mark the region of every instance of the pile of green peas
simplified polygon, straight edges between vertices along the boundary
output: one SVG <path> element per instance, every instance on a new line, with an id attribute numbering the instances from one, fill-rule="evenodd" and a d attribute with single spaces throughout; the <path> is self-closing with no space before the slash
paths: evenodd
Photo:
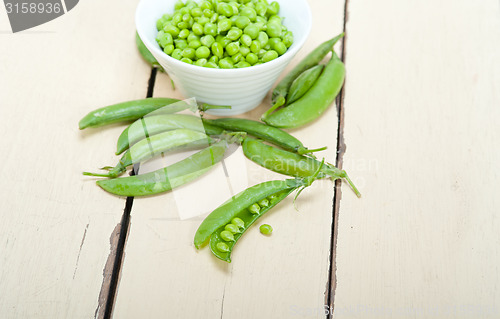
<path id="1" fill-rule="evenodd" d="M 249 67 L 271 61 L 284 54 L 293 42 L 293 34 L 282 23 L 282 17 L 278 16 L 280 5 L 275 1 L 270 3 L 266 0 L 205 0 L 198 3 L 192 0 L 186 2 L 178 1 L 175 5 L 175 10 L 173 14 L 165 14 L 157 22 L 158 33 L 156 39 L 158 43 L 165 53 L 178 60 L 191 64 L 204 67 L 228 69 Z"/>

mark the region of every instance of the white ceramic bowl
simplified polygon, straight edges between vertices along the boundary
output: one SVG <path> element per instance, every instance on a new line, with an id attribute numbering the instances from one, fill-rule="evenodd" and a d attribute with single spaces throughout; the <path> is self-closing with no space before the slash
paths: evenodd
<path id="1" fill-rule="evenodd" d="M 136 11 L 136 26 L 139 36 L 147 47 L 167 72 L 181 92 L 187 98 L 194 97 L 200 102 L 218 105 L 231 105 L 231 110 L 211 110 L 210 114 L 221 115 L 234 115 L 244 113 L 258 106 L 281 73 L 305 42 L 311 30 L 311 12 L 306 0 L 278 0 L 280 7 L 279 16 L 284 17 L 283 24 L 294 33 L 294 43 L 285 54 L 274 60 L 260 65 L 239 69 L 214 69 L 201 67 L 182 62 L 171 57 L 164 53 L 155 40 L 157 33 L 156 22 L 164 13 L 173 13 L 176 0 L 142 0 L 139 4 Z"/>

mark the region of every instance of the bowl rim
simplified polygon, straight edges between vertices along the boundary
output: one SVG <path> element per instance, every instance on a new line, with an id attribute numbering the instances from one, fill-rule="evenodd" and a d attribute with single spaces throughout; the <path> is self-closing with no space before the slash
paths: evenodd
<path id="1" fill-rule="evenodd" d="M 161 57 L 176 67 L 185 69 L 185 71 L 200 72 L 206 73 L 207 75 L 224 73 L 229 75 L 239 73 L 243 74 L 251 72 L 264 71 L 280 64 L 289 57 L 290 61 L 303 46 L 309 37 L 312 27 L 312 15 L 308 0 L 297 0 L 289 1 L 294 5 L 301 1 L 306 9 L 306 17 L 305 15 L 306 29 L 304 35 L 297 44 L 295 37 L 292 45 L 284 54 L 273 60 L 256 66 L 252 66 L 244 68 L 220 69 L 202 67 L 183 62 L 172 57 L 163 52 L 157 44 L 155 40 L 153 45 L 149 38 L 145 36 L 142 27 L 146 25 L 145 23 L 141 24 L 142 20 L 140 14 L 147 2 L 157 1 L 159 0 L 141 0 L 137 6 L 135 14 L 135 18 L 136 30 L 139 36 L 148 49 Z M 284 23 L 286 26 L 286 18 Z M 161 60 L 157 62 L 161 64 Z"/>

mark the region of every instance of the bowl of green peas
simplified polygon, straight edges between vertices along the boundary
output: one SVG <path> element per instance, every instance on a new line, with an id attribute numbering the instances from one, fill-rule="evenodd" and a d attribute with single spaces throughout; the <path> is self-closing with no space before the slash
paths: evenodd
<path id="1" fill-rule="evenodd" d="M 138 34 L 146 46 L 168 74 L 185 97 L 194 97 L 200 102 L 217 105 L 229 105 L 232 109 L 222 109 L 210 110 L 209 113 L 217 115 L 234 115 L 247 112 L 259 105 L 285 68 L 304 44 L 310 32 L 312 23 L 311 12 L 306 0 L 280 0 L 270 2 L 266 0 L 185 0 L 141 0 L 136 11 L 136 26 Z"/>

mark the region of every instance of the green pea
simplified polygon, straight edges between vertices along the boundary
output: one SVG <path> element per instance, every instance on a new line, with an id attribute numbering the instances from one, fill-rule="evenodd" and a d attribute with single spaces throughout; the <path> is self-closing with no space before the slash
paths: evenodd
<path id="1" fill-rule="evenodd" d="M 261 49 L 261 46 L 259 41 L 255 40 L 253 41 L 252 42 L 252 43 L 250 47 L 251 52 L 256 53 L 254 54 L 258 54 Z"/>
<path id="2" fill-rule="evenodd" d="M 278 57 L 278 53 L 276 51 L 272 50 L 270 50 L 265 53 L 262 58 L 263 62 L 268 62 L 277 58 Z"/>
<path id="3" fill-rule="evenodd" d="M 159 19 L 156 24 L 156 27 L 158 31 L 162 30 L 164 27 L 165 22 L 167 21 L 160 19 Z"/>
<path id="4" fill-rule="evenodd" d="M 268 199 L 265 198 L 258 202 L 259 205 L 263 207 L 268 207 L 270 204 Z"/>
<path id="5" fill-rule="evenodd" d="M 246 61 L 251 65 L 255 65 L 255 63 L 257 63 L 259 58 L 258 57 L 255 53 L 249 52 L 251 53 L 248 53 L 246 57 Z"/>
<path id="6" fill-rule="evenodd" d="M 235 41 L 239 39 L 242 34 L 242 30 L 235 27 L 232 27 L 228 32 L 226 36 L 228 38 L 233 41 Z"/>
<path id="7" fill-rule="evenodd" d="M 218 65 L 219 61 L 219 57 L 214 55 L 210 57 L 208 61 L 213 63 L 217 65 Z"/>
<path id="8" fill-rule="evenodd" d="M 257 55 L 259 58 L 260 59 L 264 58 L 263 57 L 268 51 L 264 49 L 261 49 L 257 54 Z"/>
<path id="9" fill-rule="evenodd" d="M 287 49 L 286 45 L 282 42 L 278 42 L 277 44 L 276 42 L 274 49 L 280 56 L 286 53 Z"/>
<path id="10" fill-rule="evenodd" d="M 240 43 L 248 47 L 250 46 L 252 42 L 252 38 L 247 34 L 242 34 L 240 38 Z"/>
<path id="11" fill-rule="evenodd" d="M 167 33 L 171 34 L 172 37 L 176 38 L 179 34 L 180 30 L 176 26 L 170 25 L 168 25 L 164 27 L 163 31 Z"/>
<path id="12" fill-rule="evenodd" d="M 282 41 L 280 40 L 282 39 L 275 37 L 269 39 L 268 44 L 270 45 L 271 49 L 275 49 L 276 44 Z"/>
<path id="13" fill-rule="evenodd" d="M 173 42 L 173 38 L 171 34 L 169 33 L 164 33 L 162 37 L 160 38 L 159 43 L 161 47 L 165 47 L 166 45 L 174 43 Z"/>
<path id="14" fill-rule="evenodd" d="M 210 22 L 209 22 L 204 25 L 204 32 L 206 35 L 210 35 L 215 36 L 217 35 L 217 26 L 214 24 Z"/>
<path id="15" fill-rule="evenodd" d="M 255 5 L 255 10 L 258 15 L 264 17 L 267 11 L 267 7 L 264 3 L 260 2 Z"/>
<path id="16" fill-rule="evenodd" d="M 182 21 L 187 22 L 191 19 L 191 17 L 190 13 L 187 13 L 182 16 Z"/>
<path id="17" fill-rule="evenodd" d="M 211 17 L 210 16 L 210 21 L 211 23 L 215 23 L 215 22 L 219 21 L 219 15 L 217 13 L 213 13 Z"/>
<path id="18" fill-rule="evenodd" d="M 277 15 L 273 15 L 269 17 L 268 22 L 273 23 L 277 23 L 282 24 L 282 22 L 281 17 L 280 17 Z"/>
<path id="19" fill-rule="evenodd" d="M 189 13 L 190 9 L 188 7 L 184 6 L 185 7 L 183 7 L 178 11 L 183 15 Z"/>
<path id="20" fill-rule="evenodd" d="M 256 21 L 255 23 L 261 25 L 266 25 L 268 21 L 265 17 L 259 16 L 257 16 Z M 261 28 L 262 30 L 262 27 Z"/>
<path id="21" fill-rule="evenodd" d="M 217 64 L 212 62 L 207 62 L 209 63 L 205 64 L 205 67 L 210 68 L 219 68 Z"/>
<path id="22" fill-rule="evenodd" d="M 172 55 L 171 53 L 172 58 L 179 60 L 183 57 L 182 54 L 182 50 L 178 48 L 177 48 L 173 50 Z"/>
<path id="23" fill-rule="evenodd" d="M 210 55 L 210 50 L 208 47 L 204 46 L 201 46 L 197 48 L 195 53 L 196 57 L 196 58 L 201 59 L 205 58 L 205 59 L 209 57 Z"/>
<path id="24" fill-rule="evenodd" d="M 186 48 L 182 51 L 182 53 L 183 57 L 187 58 L 192 59 L 195 57 L 195 50 L 192 48 L 188 47 Z"/>
<path id="25" fill-rule="evenodd" d="M 232 8 L 233 12 L 233 16 L 238 16 L 239 12 L 239 3 L 235 2 L 230 2 L 229 4 Z"/>
<path id="26" fill-rule="evenodd" d="M 201 8 L 197 7 L 198 8 L 193 8 L 191 11 L 191 15 L 194 17 L 199 17 L 203 15 L 203 12 Z"/>
<path id="27" fill-rule="evenodd" d="M 236 64 L 235 65 L 236 68 L 243 68 L 252 66 L 247 62 L 245 61 L 241 61 Z"/>
<path id="28" fill-rule="evenodd" d="M 229 231 L 225 230 L 221 232 L 220 235 L 221 238 L 226 241 L 234 241 L 234 237 L 232 233 Z"/>
<path id="29" fill-rule="evenodd" d="M 178 1 L 174 4 L 174 8 L 176 11 L 182 9 L 184 7 L 184 3 L 180 0 Z"/>
<path id="30" fill-rule="evenodd" d="M 246 45 L 241 45 L 240 48 L 240 53 L 241 53 L 243 57 L 245 57 L 251 52 L 249 47 L 245 46 Z"/>
<path id="31" fill-rule="evenodd" d="M 220 58 L 222 58 L 224 51 L 223 47 L 222 46 L 219 42 L 214 42 L 211 47 L 212 54 L 217 57 Z"/>
<path id="32" fill-rule="evenodd" d="M 186 39 L 189 36 L 190 32 L 188 29 L 183 29 L 179 32 L 178 37 L 182 39 Z"/>
<path id="33" fill-rule="evenodd" d="M 271 203 L 272 204 L 274 204 L 279 197 L 278 194 L 273 194 L 269 196 L 268 199 Z"/>
<path id="34" fill-rule="evenodd" d="M 201 46 L 201 42 L 197 40 L 193 40 L 195 41 L 192 41 L 188 43 L 188 47 L 195 49 L 199 48 Z"/>
<path id="35" fill-rule="evenodd" d="M 257 203 L 253 203 L 255 204 L 252 204 L 249 208 L 250 213 L 255 214 L 259 214 L 260 212 L 260 207 Z"/>
<path id="36" fill-rule="evenodd" d="M 232 60 L 234 64 L 236 64 L 244 59 L 243 55 L 239 52 L 237 53 L 231 57 L 231 61 Z"/>
<path id="37" fill-rule="evenodd" d="M 201 2 L 200 7 L 203 10 L 207 10 L 205 9 L 209 10 L 212 9 L 212 5 L 209 0 L 208 2 L 207 0 Z"/>
<path id="38" fill-rule="evenodd" d="M 253 39 L 256 39 L 260 31 L 259 27 L 254 24 L 250 24 L 244 29 L 244 33 L 248 35 Z"/>
<path id="39" fill-rule="evenodd" d="M 202 17 L 201 17 L 197 19 L 197 23 L 198 23 L 203 26 L 210 21 L 210 19 L 204 16 Z"/>
<path id="40" fill-rule="evenodd" d="M 234 234 L 240 233 L 241 232 L 238 226 L 237 226 L 233 224 L 228 224 L 224 227 L 226 228 L 224 229 Z"/>
<path id="41" fill-rule="evenodd" d="M 232 26 L 232 21 L 231 23 L 230 19 L 224 18 L 220 21 L 218 22 L 217 27 L 219 33 L 226 31 L 228 31 Z"/>
<path id="42" fill-rule="evenodd" d="M 182 14 L 178 13 L 175 13 L 171 21 L 172 25 L 175 25 L 182 21 Z"/>
<path id="43" fill-rule="evenodd" d="M 182 50 L 186 48 L 187 47 L 188 47 L 187 41 L 183 39 L 177 39 L 175 40 L 174 41 L 175 47 Z"/>
<path id="44" fill-rule="evenodd" d="M 200 37 L 192 32 L 191 32 L 187 38 L 188 43 L 189 42 L 194 41 L 200 41 Z"/>
<path id="45" fill-rule="evenodd" d="M 173 51 L 175 48 L 176 47 L 172 44 L 169 44 L 165 46 L 163 50 L 167 55 L 171 55 Z"/>
<path id="46" fill-rule="evenodd" d="M 198 66 L 204 67 L 202 66 L 204 66 L 208 63 L 207 59 L 203 58 L 196 60 L 194 64 Z"/>
<path id="47" fill-rule="evenodd" d="M 188 29 L 189 27 L 189 23 L 187 22 L 182 21 L 178 23 L 177 26 L 180 30 L 184 29 Z"/>
<path id="48" fill-rule="evenodd" d="M 224 252 L 229 252 L 229 248 L 227 244 L 222 242 L 218 242 L 216 246 L 219 251 Z"/>
<path id="49" fill-rule="evenodd" d="M 222 59 L 219 62 L 219 67 L 225 69 L 230 69 L 234 67 L 233 63 L 231 59 L 232 58 L 227 57 Z"/>
<path id="50" fill-rule="evenodd" d="M 200 40 L 201 44 L 207 47 L 211 47 L 214 42 L 215 42 L 215 38 L 211 35 L 204 35 Z"/>
<path id="51" fill-rule="evenodd" d="M 243 220 L 237 217 L 236 217 L 231 220 L 231 222 L 234 226 L 235 225 L 240 228 L 244 228 L 245 224 L 244 224 Z"/>
<path id="52" fill-rule="evenodd" d="M 204 29 L 202 25 L 199 23 L 197 22 L 193 24 L 192 29 L 192 30 L 194 34 L 199 36 L 203 35 L 204 31 Z"/>
<path id="53" fill-rule="evenodd" d="M 230 39 L 224 36 L 220 35 L 219 34 L 216 38 L 216 42 L 218 42 L 223 46 L 221 47 L 226 48 L 227 45 L 232 42 Z"/>
<path id="54" fill-rule="evenodd" d="M 190 58 L 184 57 L 180 60 L 180 61 L 190 64 L 194 63 L 193 62 Z"/>
<path id="55" fill-rule="evenodd" d="M 291 31 L 287 31 L 285 35 L 283 37 L 283 42 L 288 49 L 293 43 L 293 35 Z"/>
<path id="56" fill-rule="evenodd" d="M 207 18 L 210 18 L 213 14 L 214 12 L 210 9 L 204 9 L 203 12 L 203 16 Z"/>
<path id="57" fill-rule="evenodd" d="M 257 41 L 259 41 L 262 48 L 266 46 L 268 42 L 269 38 L 266 32 L 262 31 L 260 31 L 257 38 Z"/>
<path id="58" fill-rule="evenodd" d="M 235 22 L 236 27 L 237 27 L 243 30 L 245 27 L 249 25 L 251 21 L 250 20 L 247 16 L 238 16 Z"/>
<path id="59" fill-rule="evenodd" d="M 268 22 L 266 31 L 270 38 L 271 37 L 281 37 L 282 30 L 281 25 L 282 24 Z"/>
<path id="60" fill-rule="evenodd" d="M 270 15 L 276 15 L 279 11 L 280 7 L 278 2 L 274 1 L 267 7 L 267 14 Z"/>
<path id="61" fill-rule="evenodd" d="M 266 224 L 264 224 L 259 227 L 260 232 L 265 235 L 270 235 L 272 233 L 273 229 L 270 225 Z"/>
<path id="62" fill-rule="evenodd" d="M 231 42 L 226 46 L 226 50 L 229 55 L 232 56 L 238 53 L 239 51 L 239 42 Z"/>
<path id="63" fill-rule="evenodd" d="M 233 7 L 227 4 L 227 3 L 221 2 L 217 7 L 217 13 L 220 15 L 227 16 L 225 17 L 230 17 L 234 14 Z"/>
<path id="64" fill-rule="evenodd" d="M 240 10 L 240 14 L 241 16 L 245 16 L 249 18 L 251 22 L 254 22 L 256 19 L 257 15 L 256 11 L 252 8 L 247 6 L 248 7 L 243 8 Z"/>

